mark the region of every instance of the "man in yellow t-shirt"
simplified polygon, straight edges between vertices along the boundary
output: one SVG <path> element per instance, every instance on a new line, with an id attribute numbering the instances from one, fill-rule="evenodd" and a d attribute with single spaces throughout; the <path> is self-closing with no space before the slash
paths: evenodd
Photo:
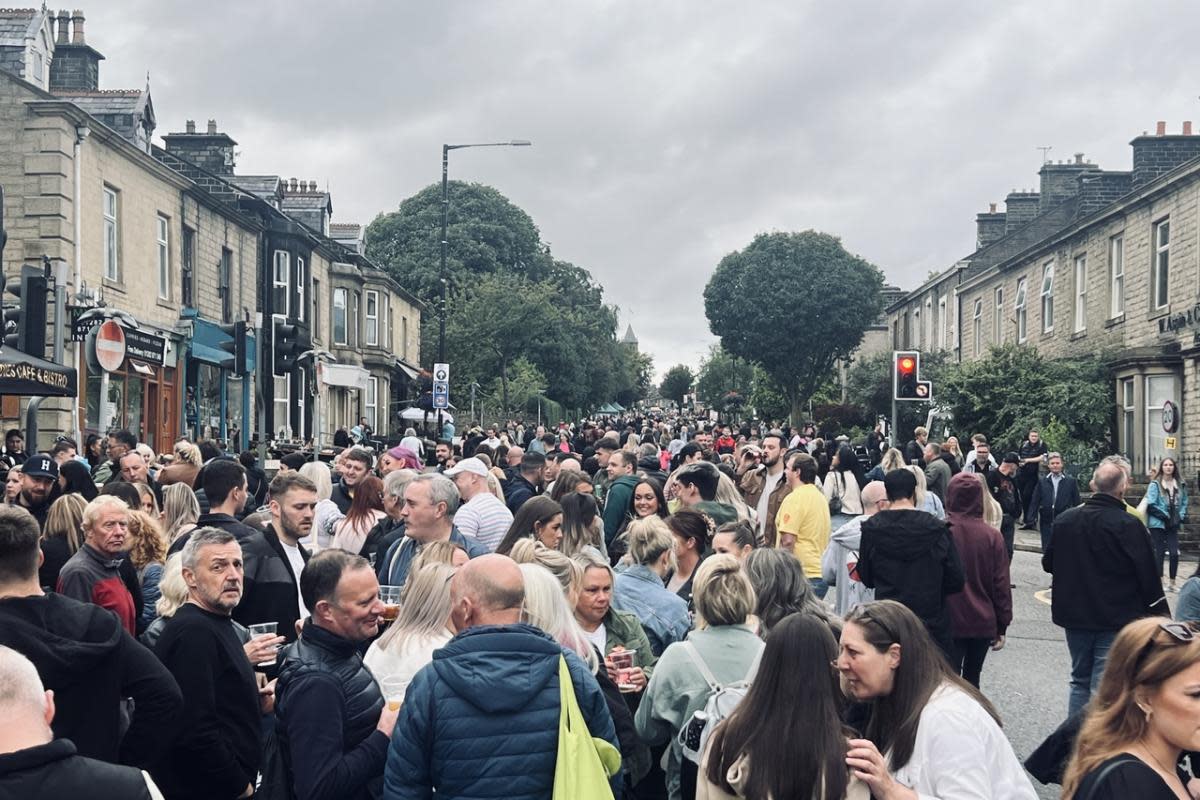
<path id="1" fill-rule="evenodd" d="M 776 515 L 777 547 L 791 550 L 800 562 L 809 581 L 818 597 L 824 598 L 829 586 L 822 580 L 821 559 L 830 538 L 831 524 L 828 502 L 820 489 L 815 485 L 817 476 L 817 462 L 809 454 L 799 453 L 790 458 L 786 475 L 792 489 L 784 499 Z"/>

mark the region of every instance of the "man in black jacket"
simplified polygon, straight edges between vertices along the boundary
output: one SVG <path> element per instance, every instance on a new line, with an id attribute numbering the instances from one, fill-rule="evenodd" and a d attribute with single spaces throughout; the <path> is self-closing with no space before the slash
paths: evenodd
<path id="1" fill-rule="evenodd" d="M 179 686 L 153 655 L 127 633 L 114 614 L 92 603 L 83 603 L 55 593 L 43 594 L 36 574 L 41 560 L 38 525 L 26 511 L 13 507 L 0 507 L 0 643 L 21 653 L 36 665 L 44 687 L 54 692 L 60 708 L 52 726 L 56 737 L 72 740 L 81 756 L 142 767 L 150 765 L 175 731 L 174 721 L 182 704 Z M 124 737 L 120 736 L 123 714 L 127 713 L 125 698 L 133 698 L 134 714 Z"/>
<path id="2" fill-rule="evenodd" d="M 203 479 L 202 487 L 209 502 L 209 511 L 201 515 L 196 522 L 196 528 L 212 527 L 230 532 L 241 544 L 259 532 L 241 522 L 235 516 L 244 508 L 248 494 L 246 470 L 239 462 L 228 459 L 217 459 L 207 465 L 199 477 Z M 172 543 L 168 554 L 173 554 L 182 550 L 188 537 L 180 536 Z"/>
<path id="3" fill-rule="evenodd" d="M 383 607 L 376 576 L 365 558 L 332 548 L 312 557 L 301 575 L 301 590 L 306 606 L 312 610 L 296 643 L 288 648 L 277 683 L 277 731 L 290 771 L 296 800 L 367 800 L 380 794 L 387 749 L 403 697 L 390 698 L 387 705 L 378 685 L 363 663 L 357 648 L 377 635 Z"/>
<path id="4" fill-rule="evenodd" d="M 233 613 L 234 620 L 246 626 L 268 622 L 277 622 L 279 634 L 290 642 L 296 638 L 296 622 L 308 614 L 299 591 L 299 577 L 311 554 L 298 541 L 311 533 L 317 499 L 316 487 L 309 479 L 298 472 L 290 472 L 275 475 L 269 487 L 269 508 L 272 515 L 272 524 L 261 532 L 256 532 L 242 543 L 245 562 L 243 598 Z"/>
<path id="5" fill-rule="evenodd" d="M 510 511 L 515 515 L 521 506 L 531 498 L 539 494 L 544 481 L 547 460 L 545 455 L 533 451 L 522 456 L 519 468 L 512 476 L 505 488 L 506 503 Z"/>
<path id="6" fill-rule="evenodd" d="M 232 800 L 253 796 L 261 755 L 261 713 L 270 709 L 271 691 L 265 689 L 261 699 L 256 677 L 229 615 L 242 598 L 243 573 L 242 549 L 230 532 L 200 528 L 189 540 L 182 553 L 182 573 L 189 592 L 188 600 L 165 625 L 154 652 L 174 676 L 183 692 L 184 704 L 179 720 L 181 733 L 152 773 L 171 800 Z"/>
<path id="7" fill-rule="evenodd" d="M 4 735 L 0 739 L 0 797 L 27 800 L 53 800 L 88 797 L 92 800 L 148 800 L 159 795 L 150 777 L 137 769 L 114 765 L 78 755 L 73 743 L 66 739 L 56 739 L 52 730 L 56 707 L 54 693 L 45 690 L 34 664 L 14 650 L 0 645 L 0 719 L 4 719 Z"/>
<path id="8" fill-rule="evenodd" d="M 373 467 L 373 459 L 369 451 L 362 448 L 354 447 L 346 451 L 342 456 L 340 463 L 341 476 L 339 481 L 334 485 L 330 499 L 335 503 L 343 514 L 348 513 L 353 500 L 354 492 L 357 486 L 370 474 Z"/>
<path id="9" fill-rule="evenodd" d="M 1060 453 L 1052 452 L 1048 454 L 1049 473 L 1037 481 L 1031 497 L 1026 500 L 1025 525 L 1032 526 L 1037 520 L 1040 529 L 1043 554 L 1049 548 L 1054 520 L 1067 509 L 1075 507 L 1082 502 L 1077 482 L 1073 477 L 1065 475 L 1063 471 L 1064 464 Z"/>
<path id="10" fill-rule="evenodd" d="M 1129 476 L 1119 456 L 1103 459 L 1093 475 L 1094 494 L 1083 504 L 1062 512 L 1054 521 L 1053 533 L 1042 559 L 1043 568 L 1053 576 L 1052 621 L 1064 629 L 1072 663 L 1068 715 L 1075 715 L 1088 701 L 1098 685 L 1109 648 L 1121 628 L 1135 619 L 1156 614 L 1170 616 L 1151 542 L 1143 523 L 1127 511 L 1124 498 Z"/>
<path id="11" fill-rule="evenodd" d="M 924 427 L 918 427 L 914 429 L 914 439 L 906 444 L 904 454 L 906 463 L 924 468 L 925 464 L 924 455 L 924 448 L 928 438 L 928 430 Z"/>
<path id="12" fill-rule="evenodd" d="M 916 476 L 906 468 L 887 473 L 884 483 L 890 507 L 863 521 L 857 569 L 860 578 L 866 587 L 875 589 L 875 600 L 891 599 L 905 604 L 922 620 L 931 636 L 950 658 L 952 645 L 949 616 L 944 597 L 961 592 L 965 579 L 962 565 L 946 523 L 914 506 Z"/>

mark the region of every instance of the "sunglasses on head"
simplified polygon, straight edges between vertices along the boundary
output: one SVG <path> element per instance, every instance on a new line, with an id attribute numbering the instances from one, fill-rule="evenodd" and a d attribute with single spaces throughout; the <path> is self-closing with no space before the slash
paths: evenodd
<path id="1" fill-rule="evenodd" d="M 1200 638 L 1200 623 L 1193 621 L 1168 621 L 1159 623 L 1158 628 L 1171 636 L 1173 642 L 1188 644 Z M 1135 674 L 1139 671 L 1157 641 L 1152 637 L 1144 646 L 1135 663 Z"/>

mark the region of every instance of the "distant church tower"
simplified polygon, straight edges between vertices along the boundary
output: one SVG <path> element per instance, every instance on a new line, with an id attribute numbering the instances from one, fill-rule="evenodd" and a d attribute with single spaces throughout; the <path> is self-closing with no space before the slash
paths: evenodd
<path id="1" fill-rule="evenodd" d="M 622 344 L 632 349 L 635 353 L 639 351 L 638 340 L 633 330 L 631 325 L 628 325 L 625 333 L 621 341 Z"/>

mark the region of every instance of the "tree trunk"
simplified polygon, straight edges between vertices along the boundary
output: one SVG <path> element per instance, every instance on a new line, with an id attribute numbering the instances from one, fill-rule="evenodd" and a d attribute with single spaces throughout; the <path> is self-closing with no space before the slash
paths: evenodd
<path id="1" fill-rule="evenodd" d="M 502 402 L 506 414 L 510 411 L 509 394 L 509 389 L 507 373 L 507 360 L 501 358 L 500 367 L 502 386 Z"/>
<path id="2" fill-rule="evenodd" d="M 790 417 L 790 421 L 793 426 L 798 427 L 802 426 L 807 421 L 805 418 L 806 411 L 804 405 L 804 399 L 797 394 L 792 392 L 788 392 L 787 398 L 791 407 Z"/>

